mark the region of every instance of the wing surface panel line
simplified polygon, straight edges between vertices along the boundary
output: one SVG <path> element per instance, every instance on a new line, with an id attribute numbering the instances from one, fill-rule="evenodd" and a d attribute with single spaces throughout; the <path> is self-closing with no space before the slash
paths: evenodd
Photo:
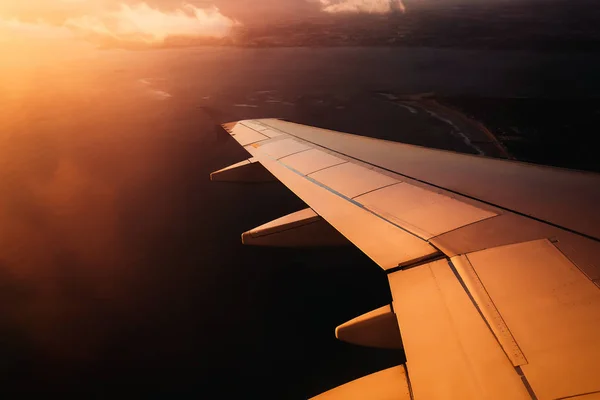
<path id="1" fill-rule="evenodd" d="M 396 272 L 400 271 L 404 271 L 413 268 L 417 267 L 447 258 L 443 253 L 432 244 L 430 244 L 433 248 L 437 250 L 437 252 L 432 254 L 421 257 L 402 263 L 395 267 L 385 270 L 386 276 Z"/>
<path id="2" fill-rule="evenodd" d="M 343 160 L 342 162 L 332 165 L 321 168 L 310 173 L 305 176 L 310 176 L 311 174 L 319 172 L 327 169 L 330 168 L 338 166 L 349 163 L 349 161 Z"/>
<path id="3" fill-rule="evenodd" d="M 401 181 L 397 181 L 383 186 L 381 187 L 372 189 L 365 192 L 352 197 L 354 199 L 361 196 L 371 193 L 375 191 L 389 187 L 400 183 L 405 183 Z M 432 238 L 428 239 L 431 240 Z"/>
<path id="4" fill-rule="evenodd" d="M 450 259 L 449 262 L 460 277 L 465 286 L 464 287 L 468 292 L 471 299 L 477 304 L 477 308 L 499 344 L 515 367 L 528 364 L 527 360 L 511 331 L 475 270 L 467 254 L 455 257 L 456 263 Z"/>
<path id="5" fill-rule="evenodd" d="M 304 139 L 287 131 L 284 133 L 299 140 L 321 148 L 331 152 L 334 152 L 348 158 L 397 175 L 443 190 L 447 192 L 456 194 L 475 201 L 506 211 L 552 226 L 563 230 L 572 233 L 582 236 L 597 242 L 600 242 L 600 238 L 577 231 L 552 222 L 511 209 L 507 207 L 501 206 L 485 200 L 450 189 L 444 187 L 433 183 L 404 174 L 400 172 L 385 168 L 370 162 L 362 160 L 342 152 L 338 152 L 318 144 L 312 141 Z M 269 127 L 273 127 L 270 124 Z"/>
<path id="6" fill-rule="evenodd" d="M 339 192 L 325 185 L 311 177 L 303 174 L 295 169 L 289 166 L 265 153 L 264 153 L 257 156 L 258 158 L 263 157 L 267 157 L 276 162 L 285 168 L 316 185 L 345 200 L 371 214 L 376 217 L 409 234 L 431 245 L 428 241 L 423 239 L 399 225 L 387 219 L 367 208 L 363 205 L 355 200 L 346 196 Z"/>
<path id="7" fill-rule="evenodd" d="M 429 241 L 433 241 L 439 237 L 456 231 L 476 224 L 486 222 L 492 219 L 502 217 L 507 215 L 504 213 L 499 213 L 496 215 L 490 216 L 490 217 L 475 221 L 467 223 L 467 224 L 454 228 L 446 232 L 441 233 L 434 236 L 428 239 Z"/>
<path id="8" fill-rule="evenodd" d="M 600 391 L 593 391 L 595 392 L 590 392 L 582 393 L 571 396 L 563 397 L 556 399 L 557 400 L 563 400 L 574 399 L 576 400 L 580 397 L 585 400 L 586 397 L 585 396 L 591 395 L 600 394 Z"/>
<path id="9" fill-rule="evenodd" d="M 277 160 L 278 161 L 284 158 L 288 157 L 301 153 L 311 150 L 313 149 L 309 148 L 307 149 L 305 149 L 294 152 L 281 157 L 275 160 Z"/>
<path id="10" fill-rule="evenodd" d="M 518 365 L 514 365 L 514 361 L 508 354 L 505 347 L 502 344 L 500 339 L 496 334 L 490 323 L 486 318 L 483 311 L 470 291 L 465 281 L 450 258 L 447 258 L 448 265 L 462 288 L 477 311 L 479 315 L 489 330 L 498 345 L 511 364 L 513 364 L 515 371 L 519 376 L 521 381 L 532 400 L 537 400 L 537 397 L 521 368 L 520 365 L 527 364 L 527 360 L 522 353 L 520 354 L 524 363 Z M 520 353 L 521 351 L 516 342 L 514 344 Z M 512 337 L 512 334 L 508 330 L 508 334 Z"/>
<path id="11" fill-rule="evenodd" d="M 403 363 L 402 365 L 404 369 L 408 387 L 410 399 L 413 400 L 415 400 L 413 391 L 407 366 L 405 361 L 404 365 Z M 393 313 L 393 301 L 390 305 Z"/>
<path id="12" fill-rule="evenodd" d="M 263 135 L 264 137 L 265 138 L 261 139 L 248 143 L 244 145 L 243 146 L 243 147 L 247 146 L 251 146 L 257 143 L 263 142 L 264 141 L 272 139 L 268 137 Z M 233 135 L 232 136 L 235 140 L 235 136 Z M 255 131 L 255 132 L 260 133 L 260 132 Z"/>

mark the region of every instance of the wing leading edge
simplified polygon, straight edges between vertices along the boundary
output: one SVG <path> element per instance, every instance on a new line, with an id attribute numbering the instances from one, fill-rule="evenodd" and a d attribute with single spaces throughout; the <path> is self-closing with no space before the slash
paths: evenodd
<path id="1" fill-rule="evenodd" d="M 312 219 L 320 217 L 377 263 L 388 275 L 393 301 L 386 313 L 342 325 L 356 343 L 401 343 L 406 352 L 405 379 L 396 379 L 399 390 L 415 399 L 457 398 L 528 398 L 549 399 L 600 395 L 600 310 L 600 214 L 595 210 L 600 201 L 600 179 L 598 175 L 440 151 L 335 132 L 272 119 L 225 123 L 224 127 L 252 156 L 250 163 L 258 163 L 308 204 Z M 355 383 L 327 392 L 327 397 L 338 398 L 352 387 L 370 398 L 376 398 L 367 385 Z M 400 337 L 395 341 L 389 337 L 391 331 L 386 321 L 391 312 L 397 319 Z M 372 330 L 382 329 L 387 339 L 382 342 Z M 390 372 L 376 376 L 394 380 Z"/>

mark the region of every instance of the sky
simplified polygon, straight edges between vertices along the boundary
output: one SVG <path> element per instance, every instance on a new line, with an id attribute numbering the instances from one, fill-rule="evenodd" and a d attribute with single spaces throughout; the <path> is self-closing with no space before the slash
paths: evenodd
<path id="1" fill-rule="evenodd" d="M 258 17 L 271 18 L 283 15 L 298 15 L 309 12 L 326 13 L 383 13 L 405 9 L 401 0 L 186 0 L 26 0 L 22 1 L 0 0 L 0 43 L 17 43 L 21 45 L 26 42 L 51 42 L 55 45 L 73 39 L 96 43 L 111 41 L 136 42 L 149 44 L 160 43 L 170 36 L 212 37 L 221 38 L 227 36 L 234 27 L 242 25 L 247 18 Z"/>

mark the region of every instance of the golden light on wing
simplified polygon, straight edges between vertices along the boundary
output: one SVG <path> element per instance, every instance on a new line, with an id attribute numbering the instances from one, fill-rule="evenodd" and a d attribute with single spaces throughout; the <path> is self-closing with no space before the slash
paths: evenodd
<path id="1" fill-rule="evenodd" d="M 319 0 L 322 6 L 322 10 L 329 13 L 363 13 L 382 14 L 397 11 L 403 12 L 406 10 L 402 0 Z"/>

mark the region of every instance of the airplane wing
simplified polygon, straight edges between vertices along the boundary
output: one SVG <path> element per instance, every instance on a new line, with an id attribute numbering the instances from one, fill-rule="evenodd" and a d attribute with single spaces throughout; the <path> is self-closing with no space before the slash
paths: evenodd
<path id="1" fill-rule="evenodd" d="M 276 119 L 246 120 L 222 125 L 233 138 L 249 152 L 252 158 L 211 174 L 212 181 L 259 181 L 277 178 L 310 207 L 243 233 L 242 240 L 247 244 L 273 246 L 317 246 L 351 242 L 386 271 L 394 302 L 336 327 L 337 338 L 359 345 L 405 349 L 407 363 L 353 381 L 317 396 L 322 399 L 354 398 L 367 399 L 600 399 L 600 201 L 600 175 L 430 149 L 305 126 Z"/>

